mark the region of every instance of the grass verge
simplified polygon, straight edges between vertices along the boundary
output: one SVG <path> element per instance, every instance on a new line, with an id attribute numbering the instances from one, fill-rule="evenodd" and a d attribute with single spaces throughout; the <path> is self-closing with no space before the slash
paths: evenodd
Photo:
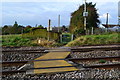
<path id="1" fill-rule="evenodd" d="M 26 37 L 27 38 L 24 37 L 23 39 L 22 35 L 3 35 L 2 38 L 2 46 L 31 46 L 35 45 L 31 43 L 31 39 Z"/>
<path id="2" fill-rule="evenodd" d="M 0 35 L 0 40 L 2 43 L 0 45 L 4 47 L 13 47 L 26 46 L 33 46 L 46 47 L 58 47 L 63 46 L 63 44 L 55 42 L 56 41 L 49 41 L 44 38 L 41 38 L 37 37 L 39 38 L 27 37 L 20 35 L 2 35 L 1 37 Z"/>
<path id="3" fill-rule="evenodd" d="M 105 44 L 109 44 L 120 43 L 120 33 L 111 33 L 113 34 L 109 34 L 97 35 L 87 35 L 79 37 L 73 41 L 70 42 L 66 45 L 64 46 L 69 47 L 77 46 L 86 45 L 94 45 Z"/>

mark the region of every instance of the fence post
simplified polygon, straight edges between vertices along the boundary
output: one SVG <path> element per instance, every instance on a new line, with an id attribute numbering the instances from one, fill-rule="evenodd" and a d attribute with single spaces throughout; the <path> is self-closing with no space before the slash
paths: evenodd
<path id="1" fill-rule="evenodd" d="M 62 33 L 60 36 L 60 41 L 62 44 Z"/>
<path id="2" fill-rule="evenodd" d="M 93 30 L 93 26 L 92 29 L 92 36 L 94 34 Z"/>
<path id="3" fill-rule="evenodd" d="M 108 30 L 106 27 L 106 32 L 107 34 Z"/>
<path id="4" fill-rule="evenodd" d="M 71 41 L 73 41 L 73 33 L 71 36 Z"/>
<path id="5" fill-rule="evenodd" d="M 90 30 L 88 28 L 88 36 L 90 34 Z"/>

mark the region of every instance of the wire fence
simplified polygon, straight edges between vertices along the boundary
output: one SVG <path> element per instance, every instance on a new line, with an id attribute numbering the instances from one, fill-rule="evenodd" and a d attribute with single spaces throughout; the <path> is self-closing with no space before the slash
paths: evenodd
<path id="1" fill-rule="evenodd" d="M 90 31 L 90 29 L 86 31 L 87 33 L 87 35 L 91 35 L 96 34 L 97 35 L 110 33 L 120 32 L 120 28 L 116 29 L 104 28 L 97 28 L 95 29 L 91 29 Z"/>

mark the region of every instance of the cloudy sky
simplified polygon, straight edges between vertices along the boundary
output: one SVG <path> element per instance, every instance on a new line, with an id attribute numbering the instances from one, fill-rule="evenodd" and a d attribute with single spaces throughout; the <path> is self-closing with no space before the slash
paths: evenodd
<path id="1" fill-rule="evenodd" d="M 37 24 L 40 25 L 40 24 L 46 27 L 48 26 L 48 19 L 51 19 L 52 21 L 52 26 L 57 26 L 58 22 L 58 16 L 60 13 L 61 17 L 61 26 L 64 25 L 69 25 L 70 21 L 71 13 L 78 9 L 79 6 L 84 3 L 84 0 L 3 0 L 2 3 L 2 8 L 0 8 L 2 15 L 0 15 L 0 16 L 2 20 L 2 24 L 1 22 L 0 26 L 7 25 L 13 25 L 16 20 L 18 23 L 19 24 L 25 26 L 29 25 L 34 26 Z M 99 0 L 101 1 L 95 0 L 87 0 L 87 2 L 91 2 L 96 3 L 96 7 L 100 16 L 100 18 L 99 18 L 102 24 L 104 24 L 106 21 L 106 14 L 109 13 L 109 24 L 117 24 L 118 22 L 118 1 L 120 0 Z"/>

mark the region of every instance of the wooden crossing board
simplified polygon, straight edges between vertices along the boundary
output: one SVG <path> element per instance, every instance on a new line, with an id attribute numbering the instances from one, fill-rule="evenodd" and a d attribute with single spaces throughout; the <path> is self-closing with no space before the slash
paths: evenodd
<path id="1" fill-rule="evenodd" d="M 55 73 L 60 72 L 73 71 L 77 71 L 78 69 L 74 67 L 68 67 L 64 68 L 60 68 L 48 69 L 38 69 L 34 70 L 34 74 L 38 74 L 47 73 L 52 73 L 57 72 Z"/>
<path id="2" fill-rule="evenodd" d="M 63 60 L 51 60 L 47 61 L 35 61 L 34 64 L 34 68 L 38 68 L 51 67 L 60 67 L 62 68 L 56 68 L 42 69 L 34 69 L 34 74 L 44 73 L 59 72 L 70 71 L 74 71 L 78 70 L 78 69 L 74 67 L 61 67 L 63 66 L 72 66 L 72 64 L 69 64 L 67 61 Z M 69 52 L 50 52 L 40 57 L 35 59 L 35 60 L 48 59 L 64 59 L 71 53 Z"/>
<path id="3" fill-rule="evenodd" d="M 71 52 L 50 52 L 40 57 L 35 59 L 35 60 L 46 59 L 63 59 L 67 57 L 70 53 Z"/>

